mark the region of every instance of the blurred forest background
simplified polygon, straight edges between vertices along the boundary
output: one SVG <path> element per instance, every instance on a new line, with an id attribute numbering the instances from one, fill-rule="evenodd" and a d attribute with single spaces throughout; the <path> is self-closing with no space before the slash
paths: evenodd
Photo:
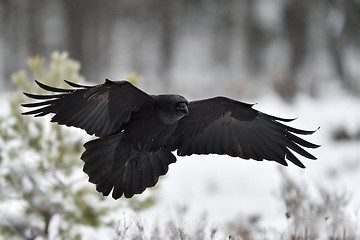
<path id="1" fill-rule="evenodd" d="M 135 239 L 147 239 L 142 222 L 130 221 L 122 211 L 127 208 L 137 211 L 156 208 L 164 213 L 164 203 L 180 199 L 189 204 L 201 195 L 199 203 L 207 206 L 207 210 L 217 209 L 220 202 L 236 213 L 253 205 L 260 214 L 249 217 L 245 222 L 231 221 L 230 230 L 209 229 L 205 216 L 201 220 L 194 238 L 185 235 L 182 223 L 170 222 L 151 232 L 153 239 L 160 239 L 161 234 L 174 237 L 168 239 L 215 239 L 215 231 L 233 232 L 242 239 L 259 239 L 270 234 L 260 223 L 260 215 L 272 208 L 265 193 L 272 187 L 276 166 L 263 164 L 261 169 L 249 162 L 245 167 L 232 167 L 233 176 L 244 176 L 234 181 L 242 184 L 255 174 L 268 180 L 249 182 L 252 193 L 241 188 L 234 195 L 218 190 L 207 195 L 202 192 L 208 185 L 183 182 L 185 176 L 205 165 L 200 161 L 178 161 L 177 168 L 172 170 L 173 179 L 182 179 L 177 193 L 182 194 L 180 186 L 194 185 L 196 190 L 184 198 L 171 192 L 159 196 L 159 189 L 155 188 L 131 200 L 114 201 L 97 193 L 81 171 L 82 163 L 79 159 L 83 143 L 90 139 L 85 133 L 48 123 L 49 119 L 26 118 L 21 115 L 20 104 L 28 101 L 21 92 L 41 92 L 32 80 L 37 79 L 47 84 L 62 87 L 65 79 L 75 82 L 87 81 L 101 83 L 106 77 L 113 80 L 130 79 L 146 91 L 155 94 L 169 92 L 182 94 L 190 100 L 217 95 L 224 95 L 241 100 L 258 98 L 268 111 L 305 116 L 300 124 L 312 127 L 322 126 L 314 136 L 317 143 L 323 144 L 316 153 L 320 160 L 307 164 L 306 177 L 287 168 L 292 178 L 303 179 L 317 175 L 331 190 L 319 189 L 321 201 L 315 200 L 303 184 L 292 180 L 281 173 L 280 199 L 286 209 L 286 228 L 272 239 L 313 239 L 325 232 L 326 239 L 358 239 L 360 228 L 358 218 L 349 217 L 350 198 L 342 185 L 335 189 L 335 182 L 350 187 L 358 182 L 360 165 L 359 143 L 360 139 L 358 102 L 360 93 L 360 0 L 154 0 L 86 0 L 0 0 L 0 121 L 0 216 L 0 239 L 70 239 L 99 239 L 95 236 L 116 232 L 116 240 L 128 239 L 131 223 L 135 224 Z M 206 156 L 208 174 L 230 175 L 229 166 L 223 158 L 224 172 L 215 162 L 222 156 Z M 242 207 L 241 202 L 247 195 L 267 202 L 250 201 Z M 197 182 L 202 179 L 200 172 L 195 172 Z M 360 192 L 355 191 L 354 200 L 360 199 Z M 275 92 L 284 99 L 274 97 L 271 91 Z M 176 215 L 182 216 L 187 206 Z M 218 185 L 229 177 L 216 181 Z M 306 95 L 295 99 L 298 93 Z M 216 207 L 210 208 L 212 199 Z M 162 233 L 163 228 L 171 231 Z M 250 185 L 258 182 L 262 185 Z"/>
<path id="2" fill-rule="evenodd" d="M 78 60 L 82 64 L 81 73 L 88 81 L 101 82 L 107 77 L 115 80 L 124 78 L 128 72 L 135 72 L 146 80 L 142 83 L 147 90 L 176 92 L 185 91 L 189 94 L 199 94 L 195 87 L 201 86 L 208 95 L 226 93 L 231 96 L 255 94 L 270 86 L 288 100 L 299 90 L 316 95 L 332 80 L 355 94 L 360 93 L 360 0 L 245 0 L 241 1 L 229 0 L 225 1 L 213 0 L 108 0 L 104 1 L 90 0 L 86 1 L 72 0 L 57 1 L 41 0 L 28 1 L 18 0 L 0 0 L 0 86 L 2 90 L 12 88 L 9 78 L 12 73 L 25 67 L 25 60 L 32 55 L 49 56 L 54 50 L 67 51 L 72 59 Z M 223 87 L 212 87 L 220 79 Z M 196 86 L 190 89 L 189 84 Z"/>

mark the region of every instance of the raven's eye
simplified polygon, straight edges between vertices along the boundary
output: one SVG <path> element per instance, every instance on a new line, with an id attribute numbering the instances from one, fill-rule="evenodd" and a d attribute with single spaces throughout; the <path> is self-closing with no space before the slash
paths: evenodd
<path id="1" fill-rule="evenodd" d="M 179 102 L 177 103 L 176 104 L 176 111 L 179 111 L 185 113 L 183 114 L 188 114 L 188 107 L 186 102 Z"/>

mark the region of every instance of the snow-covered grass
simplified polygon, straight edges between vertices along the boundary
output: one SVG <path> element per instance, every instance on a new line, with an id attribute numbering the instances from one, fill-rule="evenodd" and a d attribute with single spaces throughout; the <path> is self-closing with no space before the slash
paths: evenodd
<path id="1" fill-rule="evenodd" d="M 286 118 L 299 117 L 295 121 L 290 123 L 291 126 L 310 130 L 321 128 L 313 135 L 305 137 L 308 141 L 323 145 L 319 148 L 311 151 L 319 159 L 315 161 L 300 158 L 307 169 L 301 169 L 291 164 L 287 168 L 273 162 L 246 160 L 224 156 L 213 155 L 178 157 L 176 164 L 171 164 L 167 175 L 160 178 L 155 194 L 156 202 L 155 206 L 145 211 L 135 212 L 129 208 L 113 209 L 119 220 L 119 226 L 116 237 L 121 240 L 127 225 L 134 227 L 127 232 L 141 232 L 146 236 L 154 235 L 155 225 L 159 228 L 174 228 L 172 235 L 177 231 L 178 235 L 171 239 L 186 239 L 185 232 L 196 234 L 202 229 L 206 239 L 211 238 L 213 230 L 219 232 L 213 236 L 224 238 L 228 233 L 229 222 L 236 223 L 244 222 L 249 217 L 256 220 L 256 224 L 262 228 L 267 239 L 278 239 L 279 235 L 272 238 L 271 232 L 286 233 L 291 223 L 286 216 L 287 210 L 280 193 L 281 182 L 285 180 L 280 173 L 279 168 L 301 186 L 310 199 L 320 199 L 318 188 L 323 188 L 335 194 L 349 193 L 351 197 L 344 214 L 350 222 L 357 223 L 354 231 L 360 238 L 360 218 L 359 214 L 360 200 L 360 189 L 357 185 L 360 181 L 360 138 L 338 141 L 333 138 L 335 131 L 342 128 L 351 135 L 355 135 L 360 132 L 360 99 L 339 91 L 332 94 L 326 94 L 320 98 L 312 98 L 306 95 L 299 95 L 292 104 L 285 103 L 275 95 L 269 94 L 257 99 L 255 109 L 274 115 Z M 111 237 L 115 235 L 115 228 L 113 232 L 96 231 L 90 238 L 97 239 L 101 236 Z M 6 109 L 5 98 L 3 94 L 0 99 L 0 109 Z M 332 234 L 325 231 L 319 238 L 328 238 Z M 144 196 L 149 195 L 149 190 L 145 190 Z M 324 219 L 323 225 L 327 225 L 327 219 Z M 121 198 L 116 201 L 127 201 Z M 135 198 L 143 198 L 142 195 Z"/>

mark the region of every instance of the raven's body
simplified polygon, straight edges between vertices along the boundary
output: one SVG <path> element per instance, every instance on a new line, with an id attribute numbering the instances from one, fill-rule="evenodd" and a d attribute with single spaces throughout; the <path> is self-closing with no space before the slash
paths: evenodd
<path id="1" fill-rule="evenodd" d="M 25 93 L 29 97 L 45 101 L 22 105 L 26 107 L 41 107 L 35 110 L 24 113 L 39 116 L 54 113 L 52 121 L 69 126 L 79 127 L 99 137 L 85 144 L 85 151 L 80 158 L 85 162 L 84 170 L 89 176 L 89 181 L 96 184 L 96 189 L 104 195 L 109 195 L 112 190 L 112 197 L 116 199 L 123 195 L 131 197 L 142 192 L 147 188 L 155 185 L 160 175 L 164 175 L 168 170 L 168 165 L 176 161 L 175 157 L 171 152 L 176 150 L 179 156 L 195 154 L 224 154 L 247 159 L 251 158 L 260 161 L 264 159 L 275 161 L 283 165 L 287 165 L 286 158 L 300 167 L 305 167 L 289 149 L 307 158 L 317 159 L 301 147 L 315 148 L 319 146 L 301 139 L 293 134 L 310 134 L 314 132 L 296 129 L 285 125 L 279 121 L 291 122 L 291 119 L 282 119 L 265 114 L 253 109 L 252 105 L 221 97 L 189 102 L 184 97 L 177 95 L 148 95 L 126 81 L 114 82 L 107 80 L 104 84 L 91 87 L 67 82 L 76 89 L 60 89 L 47 86 L 37 82 L 45 90 L 61 93 L 52 95 L 37 95 Z"/>
<path id="2" fill-rule="evenodd" d="M 167 124 L 162 122 L 157 114 L 154 114 L 155 110 L 155 105 L 149 106 L 145 109 L 136 114 L 130 119 L 129 123 L 125 125 L 123 141 L 124 142 L 134 147 L 135 149 L 152 151 L 156 150 L 165 145 L 170 136 L 172 135 L 176 128 L 178 123 Z M 147 134 L 143 135 L 145 131 Z"/>

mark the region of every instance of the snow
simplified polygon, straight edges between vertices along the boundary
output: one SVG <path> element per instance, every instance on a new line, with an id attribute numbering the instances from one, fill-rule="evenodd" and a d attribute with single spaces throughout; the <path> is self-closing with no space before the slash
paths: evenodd
<path id="1" fill-rule="evenodd" d="M 168 211 L 177 206 L 185 206 L 187 210 L 187 221 L 196 223 L 202 213 L 206 212 L 212 223 L 218 225 L 234 219 L 239 215 L 260 215 L 262 225 L 268 228 L 274 228 L 280 231 L 286 229 L 285 207 L 279 197 L 279 187 L 281 179 L 279 172 L 280 167 L 294 179 L 307 184 L 310 192 L 320 187 L 324 187 L 337 193 L 348 192 L 352 194 L 352 200 L 348 208 L 348 214 L 354 219 L 358 218 L 360 191 L 358 184 L 360 180 L 359 168 L 360 164 L 360 155 L 359 140 L 346 142 L 335 142 L 330 139 L 333 128 L 344 126 L 349 132 L 360 131 L 360 113 L 358 109 L 360 99 L 342 93 L 337 96 L 330 96 L 319 99 L 315 99 L 308 96 L 299 96 L 291 106 L 283 102 L 274 95 L 263 96 L 255 108 L 264 112 L 282 117 L 300 117 L 289 125 L 310 130 L 320 129 L 313 135 L 305 137 L 310 141 L 322 145 L 321 148 L 309 151 L 319 158 L 315 161 L 301 158 L 307 169 L 301 169 L 291 164 L 285 168 L 273 162 L 258 162 L 251 160 L 247 161 L 226 156 L 211 155 L 201 156 L 178 157 L 178 161 L 170 166 L 168 174 L 160 179 L 160 188 L 157 193 L 159 197 L 157 205 L 152 209 L 140 214 L 143 219 L 152 223 L 154 216 L 161 218 L 168 216 Z M 336 178 L 330 174 L 331 170 L 337 172 Z M 357 167 L 351 169 L 351 165 Z"/>
<path id="2" fill-rule="evenodd" d="M 256 100 L 255 108 L 266 113 L 286 118 L 298 117 L 295 121 L 291 122 L 291 126 L 309 130 L 320 128 L 314 135 L 305 136 L 305 140 L 322 145 L 317 149 L 309 151 L 319 158 L 315 161 L 299 157 L 307 169 L 301 169 L 290 163 L 286 168 L 275 163 L 266 161 L 260 162 L 225 156 L 212 155 L 177 157 L 177 162 L 170 165 L 168 174 L 160 178 L 155 196 L 157 200 L 156 205 L 148 210 L 136 213 L 127 208 L 116 210 L 124 215 L 137 215 L 150 230 L 157 222 L 173 218 L 176 219 L 180 217 L 184 227 L 193 228 L 206 213 L 209 225 L 219 226 L 240 216 L 259 215 L 261 219 L 261 224 L 268 229 L 274 228 L 280 231 L 286 230 L 287 222 L 285 215 L 286 210 L 279 196 L 279 186 L 282 180 L 279 173 L 281 167 L 290 177 L 298 181 L 306 183 L 309 189 L 309 194 L 314 194 L 316 188 L 321 186 L 338 193 L 349 192 L 352 197 L 346 213 L 354 220 L 359 219 L 358 213 L 360 204 L 360 189 L 357 185 L 360 181 L 360 155 L 359 140 L 337 141 L 332 140 L 332 133 L 336 128 L 343 127 L 350 133 L 360 132 L 360 99 L 339 90 L 328 93 L 318 98 L 313 98 L 306 95 L 299 95 L 292 104 L 285 103 L 278 97 L 270 93 Z M 9 111 L 5 102 L 6 98 L 3 94 L 0 98 L 0 107 L 3 113 Z M 150 190 L 146 190 L 144 194 L 136 197 L 141 198 L 148 195 Z M 99 230 L 98 234 L 104 234 L 104 230 Z M 357 227 L 360 228 L 360 220 Z M 126 201 L 122 199 L 117 201 Z"/>

